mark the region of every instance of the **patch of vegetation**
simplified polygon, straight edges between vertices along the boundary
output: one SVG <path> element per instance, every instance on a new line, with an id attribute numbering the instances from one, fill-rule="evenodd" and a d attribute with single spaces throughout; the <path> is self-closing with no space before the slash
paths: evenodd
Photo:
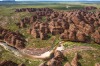
<path id="1" fill-rule="evenodd" d="M 100 58 L 99 60 L 100 56 L 100 45 L 96 44 L 83 43 L 79 42 L 68 42 L 70 41 L 66 42 L 65 41 L 64 46 L 67 48 L 72 48 L 76 46 L 81 46 L 92 47 L 96 49 L 97 50 L 88 50 L 78 51 L 78 53 L 81 58 L 79 60 L 79 64 L 80 62 L 81 66 L 93 66 L 96 64 L 94 63 L 100 62 Z M 71 52 L 70 54 L 66 54 L 66 58 L 67 58 L 69 62 L 71 62 L 75 54 L 75 52 Z"/>
<path id="2" fill-rule="evenodd" d="M 6 60 L 10 60 L 14 62 L 19 64 L 22 63 L 23 63 L 27 66 L 37 66 L 43 61 L 37 60 L 32 60 L 27 58 L 21 57 L 17 57 L 11 52 L 4 50 L 0 45 L 0 51 L 1 49 L 0 54 L 0 61 Z"/>
<path id="3" fill-rule="evenodd" d="M 48 40 L 42 40 L 38 38 L 34 38 L 32 36 L 28 37 L 28 40 L 27 47 L 36 47 L 37 48 L 50 47 L 52 48 L 57 45 L 60 40 L 58 38 L 54 38 L 55 36 L 50 37 Z M 56 35 L 56 37 L 57 37 L 57 36 Z"/>

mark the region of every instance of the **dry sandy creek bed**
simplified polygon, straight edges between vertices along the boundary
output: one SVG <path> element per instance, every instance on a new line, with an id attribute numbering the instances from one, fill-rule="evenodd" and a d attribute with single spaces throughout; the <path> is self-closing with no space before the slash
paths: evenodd
<path id="1" fill-rule="evenodd" d="M 49 47 L 45 48 L 28 48 L 21 50 L 19 50 L 8 45 L 7 44 L 7 43 L 0 42 L 0 46 L 1 46 L 6 50 L 13 52 L 16 56 L 30 56 L 32 58 L 44 59 L 45 58 L 50 57 L 50 54 L 53 53 L 54 50 L 52 50 L 51 51 Z M 62 44 L 62 47 L 57 47 L 55 50 L 57 50 L 62 51 L 62 49 L 64 54 L 72 52 L 80 51 L 87 50 L 97 50 L 92 47 L 84 46 L 75 46 L 71 48 L 65 48 Z"/>

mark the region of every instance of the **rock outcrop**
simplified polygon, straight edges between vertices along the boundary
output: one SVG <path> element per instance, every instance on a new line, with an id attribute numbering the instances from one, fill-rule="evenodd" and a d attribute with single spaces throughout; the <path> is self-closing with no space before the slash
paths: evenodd
<path id="1" fill-rule="evenodd" d="M 78 66 L 78 54 L 76 52 L 75 55 L 71 62 L 71 65 L 74 66 Z"/>
<path id="2" fill-rule="evenodd" d="M 0 61 L 0 66 L 27 66 L 23 64 L 18 64 L 14 62 L 10 61 L 2 61 L 1 63 Z"/>
<path id="3" fill-rule="evenodd" d="M 54 11 L 52 9 L 48 8 L 23 8 L 19 9 L 16 9 L 15 12 L 38 12 L 36 13 L 40 12 L 44 11 L 42 12 L 46 11 L 44 12 L 50 11 Z M 43 12 L 42 14 L 44 14 Z"/>
<path id="4" fill-rule="evenodd" d="M 64 66 L 71 66 L 71 65 L 68 61 L 67 64 L 66 62 Z"/>
<path id="5" fill-rule="evenodd" d="M 18 32 L 13 32 L 9 30 L 1 28 L 0 27 L 0 32 L 1 38 L 0 39 L 6 41 L 9 45 L 18 49 L 22 49 L 25 48 L 25 42 L 26 42 L 22 35 Z"/>
<path id="6" fill-rule="evenodd" d="M 76 52 L 75 55 L 71 62 L 66 62 L 64 66 L 79 66 L 78 59 L 78 54 Z"/>
<path id="7" fill-rule="evenodd" d="M 46 62 L 39 65 L 40 66 L 63 66 L 62 62 L 64 61 L 64 57 L 63 53 L 59 51 L 55 51 L 54 54 L 53 58 L 52 58 Z"/>
<path id="8" fill-rule="evenodd" d="M 92 6 L 88 6 L 83 8 L 86 10 L 93 10 L 98 8 L 93 6 Z"/>
<path id="9" fill-rule="evenodd" d="M 27 27 L 27 24 L 30 25 L 30 29 L 28 30 L 28 34 L 29 33 L 35 38 L 39 38 L 43 40 L 48 38 L 48 34 L 57 35 L 59 34 L 61 39 L 64 40 L 74 41 L 85 42 L 95 42 L 99 44 L 100 44 L 100 39 L 99 41 L 100 37 L 99 38 L 100 32 L 99 28 L 100 24 L 100 12 L 98 11 L 94 12 L 90 12 L 87 10 L 97 9 L 97 8 L 92 6 L 88 6 L 81 10 L 75 10 L 67 12 L 63 11 L 55 11 L 51 9 L 45 8 L 35 9 L 35 15 L 33 15 L 33 16 L 29 18 L 27 17 L 22 19 L 17 25 L 21 28 Z M 23 9 L 22 9 L 23 12 L 25 10 Z M 27 8 L 25 9 L 26 11 L 27 9 Z"/>

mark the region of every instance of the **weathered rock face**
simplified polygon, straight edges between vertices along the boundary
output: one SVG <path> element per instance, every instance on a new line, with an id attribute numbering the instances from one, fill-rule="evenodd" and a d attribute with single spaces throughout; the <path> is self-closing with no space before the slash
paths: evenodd
<path id="1" fill-rule="evenodd" d="M 0 66 L 17 66 L 19 65 L 11 61 L 2 61 L 0 64 Z"/>
<path id="2" fill-rule="evenodd" d="M 37 10 L 37 12 L 41 11 L 45 11 L 43 12 L 48 11 L 54 11 L 52 9 L 48 8 L 23 8 L 19 9 L 16 9 L 15 13 L 16 12 L 36 12 Z"/>
<path id="3" fill-rule="evenodd" d="M 54 59 L 52 59 L 48 61 L 47 64 L 49 66 L 56 66 L 56 60 Z"/>
<path id="4" fill-rule="evenodd" d="M 57 60 L 53 58 L 47 62 L 47 65 L 50 66 L 63 66 L 61 61 Z"/>
<path id="5" fill-rule="evenodd" d="M 78 31 L 76 35 L 77 39 L 77 41 L 86 42 L 86 36 L 83 32 L 79 31 Z"/>
<path id="6" fill-rule="evenodd" d="M 34 38 L 39 38 L 43 40 L 48 38 L 47 32 L 48 32 L 47 28 L 43 28 L 45 29 L 41 28 L 41 30 L 39 29 L 33 29 L 32 28 L 31 33 Z"/>
<path id="7" fill-rule="evenodd" d="M 0 66 L 26 66 L 24 64 L 20 64 L 18 65 L 17 63 L 10 61 L 2 61 L 1 63 L 0 61 Z"/>
<path id="8" fill-rule="evenodd" d="M 64 66 L 80 66 L 78 61 L 79 59 L 78 53 L 75 53 L 75 55 L 71 62 L 66 62 Z"/>
<path id="9" fill-rule="evenodd" d="M 98 8 L 93 6 L 92 6 L 88 6 L 83 8 L 86 10 L 93 10 Z"/>
<path id="10" fill-rule="evenodd" d="M 34 38 L 37 38 L 44 39 L 48 38 L 47 34 L 50 33 L 53 35 L 55 35 L 63 33 L 64 31 L 63 27 L 59 24 L 61 23 L 51 23 L 53 22 L 47 23 L 48 22 L 42 23 L 35 23 L 37 22 L 33 23 L 33 28 L 32 26 L 31 30 L 32 28 L 31 33 L 33 36 L 33 37 L 37 35 L 39 36 Z M 36 24 L 37 24 L 37 25 L 36 26 Z M 65 27 L 64 26 L 64 28 L 65 28 Z M 36 32 L 36 30 L 37 30 L 37 31 Z M 30 31 L 29 32 L 30 34 Z"/>
<path id="11" fill-rule="evenodd" d="M 59 22 L 50 22 L 49 25 L 50 33 L 53 35 L 60 34 L 64 32 L 64 30 L 61 23 Z"/>
<path id="12" fill-rule="evenodd" d="M 69 31 L 69 40 L 74 41 L 76 41 L 76 32 L 75 31 L 71 31 L 70 33 Z"/>
<path id="13" fill-rule="evenodd" d="M 92 35 L 92 37 L 96 43 L 100 43 L 100 33 L 97 29 Z"/>
<path id="14" fill-rule="evenodd" d="M 78 54 L 76 52 L 75 55 L 71 62 L 71 65 L 74 66 L 78 66 Z"/>
<path id="15" fill-rule="evenodd" d="M 40 39 L 44 40 L 48 38 L 48 35 L 45 33 L 40 33 Z"/>
<path id="16" fill-rule="evenodd" d="M 77 25 L 80 23 L 81 19 L 77 16 L 74 16 L 73 15 L 72 20 L 74 23 L 74 24 L 78 24 Z"/>
<path id="17" fill-rule="evenodd" d="M 68 30 L 65 30 L 64 33 L 61 34 L 60 38 L 63 39 L 69 40 L 69 34 Z"/>
<path id="18" fill-rule="evenodd" d="M 68 61 L 67 64 L 66 62 L 64 66 L 71 66 L 71 65 Z"/>
<path id="19" fill-rule="evenodd" d="M 70 13 L 66 16 L 71 16 L 69 17 L 68 18 L 69 27 L 68 31 L 61 34 L 61 38 L 67 40 L 75 41 L 88 42 L 86 41 L 88 36 L 90 40 L 88 41 L 93 41 L 90 39 L 92 39 L 95 37 L 91 35 L 94 34 L 96 30 L 99 30 L 99 25 L 100 25 L 98 20 L 100 20 L 95 18 L 97 17 L 96 14 L 98 13 L 93 13 L 85 11 L 78 11 L 76 12 Z M 94 39 L 96 40 L 93 40 L 97 43 L 99 43 L 99 40 Z M 99 36 L 99 32 L 97 33 L 98 35 Z M 99 39 L 99 37 L 97 38 Z"/>
<path id="20" fill-rule="evenodd" d="M 94 30 L 93 27 L 88 24 L 86 24 L 84 28 L 82 29 L 84 29 L 84 33 L 87 35 L 91 34 L 91 32 L 92 34 Z"/>
<path id="21" fill-rule="evenodd" d="M 60 34 L 64 32 L 63 29 L 64 28 L 56 27 L 58 28 L 55 27 L 51 29 L 51 34 L 54 35 Z"/>
<path id="22" fill-rule="evenodd" d="M 49 27 L 48 29 L 49 24 L 45 22 L 46 23 L 41 23 L 39 27 L 40 31 L 43 33 L 49 33 L 50 32 Z"/>
<path id="23" fill-rule="evenodd" d="M 36 21 L 42 21 L 44 17 L 45 18 L 46 18 L 47 22 L 48 21 L 51 19 L 46 17 L 49 17 L 53 12 L 53 9 L 47 8 L 24 8 L 20 9 L 16 9 L 15 13 L 16 12 L 26 12 L 26 11 L 30 12 L 34 12 L 36 14 L 31 17 L 30 18 L 26 17 L 21 20 L 20 21 L 20 22 L 15 25 L 19 26 L 19 28 L 27 27 L 27 23 L 28 24 L 30 25 Z"/>
<path id="24" fill-rule="evenodd" d="M 43 63 L 42 63 L 38 66 L 48 66 L 45 62 Z"/>
<path id="25" fill-rule="evenodd" d="M 37 29 L 32 29 L 31 33 L 34 38 L 39 38 L 40 37 L 39 32 L 39 30 Z"/>
<path id="26" fill-rule="evenodd" d="M 64 54 L 63 56 L 62 52 L 58 51 L 55 51 L 54 56 L 55 59 L 62 62 L 64 59 Z"/>
<path id="27" fill-rule="evenodd" d="M 99 30 L 100 26 L 99 28 L 100 24 L 100 13 L 99 11 L 95 12 L 88 12 L 88 10 L 96 9 L 96 7 L 90 6 L 88 6 L 81 10 L 75 10 L 67 12 L 59 12 L 51 10 L 53 9 L 46 8 L 34 9 L 36 10 L 32 9 L 33 11 L 34 13 L 35 11 L 35 15 L 33 15 L 33 16 L 29 18 L 27 17 L 22 19 L 18 25 L 20 25 L 18 26 L 22 28 L 26 27 L 27 23 L 28 24 L 31 26 L 28 32 L 29 33 L 35 38 L 46 39 L 48 34 L 57 35 L 57 34 L 61 34 L 61 39 L 66 40 L 75 41 L 86 42 L 93 41 L 97 43 L 100 43 L 99 41 L 99 37 L 97 37 L 93 36 L 94 33 L 95 35 L 95 31 L 98 30 L 98 33 L 96 32 L 98 35 L 99 36 L 100 28 Z M 21 11 L 24 11 L 29 9 L 22 9 Z M 18 11 L 20 12 L 20 10 Z M 94 39 L 96 40 L 93 40 Z"/>
<path id="28" fill-rule="evenodd" d="M 0 33 L 2 38 L 1 39 L 5 41 L 11 46 L 15 47 L 19 49 L 21 49 L 25 48 L 25 41 L 26 43 L 25 39 L 23 39 L 21 34 L 17 32 L 12 32 L 12 31 L 1 28 L 0 30 L 1 32 Z"/>
<path id="29" fill-rule="evenodd" d="M 63 66 L 62 61 L 63 63 L 64 57 L 63 53 L 59 51 L 55 51 L 54 53 L 54 57 L 49 60 L 46 62 L 39 65 L 40 66 Z"/>

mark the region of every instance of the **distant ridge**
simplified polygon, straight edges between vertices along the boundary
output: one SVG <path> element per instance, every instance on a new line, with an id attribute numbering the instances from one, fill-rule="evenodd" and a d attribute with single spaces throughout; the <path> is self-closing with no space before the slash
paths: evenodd
<path id="1" fill-rule="evenodd" d="M 89 4 L 88 3 L 90 4 L 93 3 L 100 4 L 100 1 L 21 1 L 9 0 L 2 0 L 4 1 L 0 1 L 0 5 L 4 5 L 2 4 L 6 5 L 17 4 L 26 4 L 24 5 L 29 4 L 33 4 L 31 5 L 35 4 L 39 4 L 37 5 L 44 4 L 45 5 L 53 3 L 52 4 L 67 3 L 78 3 L 76 2 L 85 3 Z"/>
<path id="2" fill-rule="evenodd" d="M 16 1 L 14 0 L 2 0 L 5 1 Z"/>

